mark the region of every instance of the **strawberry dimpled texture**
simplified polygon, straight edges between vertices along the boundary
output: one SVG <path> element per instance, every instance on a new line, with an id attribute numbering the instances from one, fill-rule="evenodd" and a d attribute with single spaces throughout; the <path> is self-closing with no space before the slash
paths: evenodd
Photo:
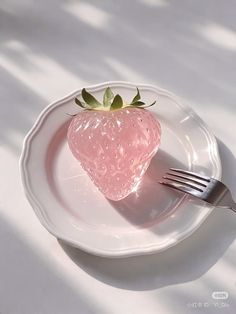
<path id="1" fill-rule="evenodd" d="M 111 111 L 93 110 L 86 110 L 82 111 L 72 119 L 67 134 L 69 146 L 73 154 L 79 161 L 91 179 L 101 192 L 109 199 L 116 201 L 120 200 L 124 198 L 134 191 L 147 169 L 160 144 L 161 130 L 160 124 L 149 110 L 137 108 L 123 108 L 123 109 Z"/>

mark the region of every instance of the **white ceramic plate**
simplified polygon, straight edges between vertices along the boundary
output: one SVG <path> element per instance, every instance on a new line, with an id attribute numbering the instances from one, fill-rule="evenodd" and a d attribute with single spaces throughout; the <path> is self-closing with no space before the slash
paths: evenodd
<path id="1" fill-rule="evenodd" d="M 22 179 L 26 195 L 41 223 L 54 235 L 70 244 L 93 254 L 110 257 L 119 257 L 159 252 L 176 244 L 188 236 L 201 225 L 212 209 L 209 205 L 203 204 L 180 193 L 162 186 L 158 182 L 169 167 L 179 167 L 220 179 L 221 175 L 221 165 L 216 141 L 213 135 L 202 121 L 190 108 L 180 104 L 177 98 L 165 90 L 152 86 L 138 84 L 143 99 L 150 103 L 157 99 L 159 104 L 150 108 L 161 123 L 163 133 L 160 148 L 157 154 L 153 159 L 138 191 L 120 202 L 109 202 L 95 187 L 73 156 L 68 148 L 66 137 L 67 128 L 71 118 L 66 113 L 74 114 L 80 110 L 74 103 L 74 97 L 80 94 L 81 89 L 50 105 L 43 111 L 35 124 L 25 139 L 20 163 Z M 118 92 L 128 100 L 132 98 L 135 93 L 136 85 L 123 82 L 108 82 L 87 88 L 99 99 L 107 86 L 111 86 L 114 91 Z"/>

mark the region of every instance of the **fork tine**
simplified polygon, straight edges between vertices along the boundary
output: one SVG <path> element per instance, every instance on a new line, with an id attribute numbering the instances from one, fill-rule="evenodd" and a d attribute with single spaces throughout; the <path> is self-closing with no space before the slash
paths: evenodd
<path id="1" fill-rule="evenodd" d="M 169 181 L 171 182 L 160 181 L 159 183 L 168 187 L 172 188 L 181 192 L 189 194 L 196 197 L 197 196 L 199 196 L 199 193 L 202 193 L 189 187 L 176 182 L 173 182 Z"/>
<path id="2" fill-rule="evenodd" d="M 200 192 L 189 187 L 185 185 L 180 184 L 180 183 L 169 181 L 170 182 L 163 181 L 159 181 L 159 183 L 175 190 L 180 192 L 189 194 L 196 197 L 200 197 Z"/>
<path id="3" fill-rule="evenodd" d="M 198 180 L 200 179 L 194 179 L 188 176 L 180 174 L 173 173 L 171 172 L 167 172 L 166 174 L 174 177 L 186 180 L 191 183 L 191 182 L 195 184 L 205 188 L 206 186 L 207 188 L 207 183 L 203 183 Z"/>
<path id="4" fill-rule="evenodd" d="M 203 189 L 200 188 L 192 184 L 187 182 L 184 180 L 173 178 L 167 176 L 163 176 L 163 179 L 168 180 L 168 182 L 174 182 L 180 184 L 182 185 L 180 186 L 185 186 L 192 189 L 199 191 L 199 192 L 203 192 Z"/>
<path id="5" fill-rule="evenodd" d="M 208 182 L 210 182 L 210 177 L 208 177 L 204 175 L 200 175 L 193 172 L 180 169 L 176 168 L 170 168 L 171 171 L 179 173 L 186 175 L 191 176 L 198 179 Z"/>

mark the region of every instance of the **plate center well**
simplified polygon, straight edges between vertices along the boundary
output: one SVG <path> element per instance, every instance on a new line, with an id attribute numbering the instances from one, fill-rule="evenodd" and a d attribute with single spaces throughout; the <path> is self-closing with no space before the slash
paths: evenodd
<path id="1" fill-rule="evenodd" d="M 169 167 L 177 167 L 186 168 L 189 158 L 180 140 L 172 128 L 163 121 L 160 121 L 162 126 L 162 143 L 157 153 L 154 157 L 137 190 L 121 201 L 116 202 L 106 199 L 97 189 L 70 151 L 67 142 L 66 135 L 69 122 L 65 123 L 56 133 L 53 137 L 49 146 L 45 165 L 48 181 L 54 196 L 64 209 L 72 215 L 79 224 L 84 223 L 93 228 L 118 228 L 133 229 L 142 228 L 149 228 L 167 218 L 179 205 L 182 200 L 183 195 L 173 190 L 167 189 L 158 183 Z"/>

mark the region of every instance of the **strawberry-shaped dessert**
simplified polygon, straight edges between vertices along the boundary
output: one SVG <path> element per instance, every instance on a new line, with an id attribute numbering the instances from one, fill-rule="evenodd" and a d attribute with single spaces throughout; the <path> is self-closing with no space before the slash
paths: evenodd
<path id="1" fill-rule="evenodd" d="M 140 94 L 138 88 L 136 95 L 130 104 L 125 103 L 119 94 L 114 96 L 109 86 L 105 91 L 102 104 L 83 88 L 82 92 L 83 102 L 76 98 L 75 103 L 84 109 L 72 118 L 67 134 L 69 146 L 73 154 L 79 161 L 91 179 L 101 192 L 109 199 L 117 201 L 125 197 L 134 191 L 148 167 L 152 158 L 156 153 L 160 143 L 161 129 L 160 124 L 150 111 L 144 109 L 147 107 L 144 102 L 140 101 Z"/>

